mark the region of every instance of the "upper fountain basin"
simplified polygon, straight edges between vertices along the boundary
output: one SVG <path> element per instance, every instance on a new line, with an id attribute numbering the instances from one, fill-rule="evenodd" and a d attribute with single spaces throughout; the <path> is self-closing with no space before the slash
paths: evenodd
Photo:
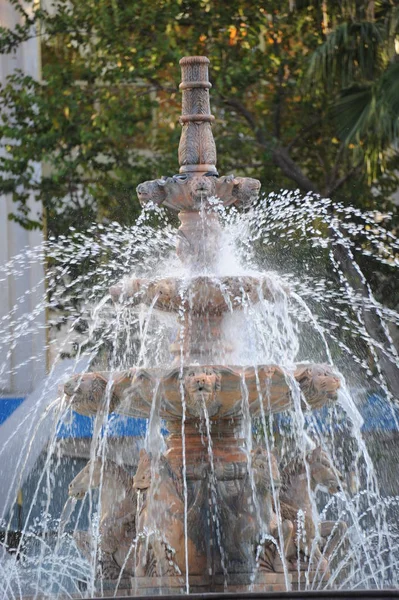
<path id="1" fill-rule="evenodd" d="M 139 418 L 148 418 L 153 410 L 163 418 L 169 420 L 181 419 L 185 405 L 188 418 L 201 418 L 207 413 L 211 419 L 226 419 L 242 416 L 247 410 L 254 416 L 284 411 L 297 406 L 319 408 L 330 400 L 335 400 L 340 383 L 340 377 L 326 364 L 300 364 L 293 370 L 271 365 L 263 365 L 256 367 L 224 366 L 188 366 L 167 371 L 155 368 L 135 368 L 119 373 L 104 372 L 79 374 L 69 379 L 64 386 L 64 391 L 71 399 L 71 409 L 85 415 L 94 415 L 100 412 L 113 412 Z"/>
<path id="2" fill-rule="evenodd" d="M 201 276 L 185 279 L 171 277 L 159 279 L 132 278 L 110 288 L 111 297 L 115 301 L 123 301 L 129 299 L 130 302 L 151 305 L 158 309 L 171 312 L 188 311 L 199 314 L 219 314 L 237 309 L 249 304 L 253 304 L 263 299 L 270 301 L 275 301 L 287 292 L 287 288 L 270 276 L 266 275 L 261 277 L 247 276 Z"/>
<path id="3" fill-rule="evenodd" d="M 198 210 L 209 205 L 208 199 L 219 198 L 224 206 L 234 205 L 245 208 L 250 206 L 258 198 L 261 185 L 258 180 L 251 178 L 229 176 L 218 177 L 213 173 L 199 174 L 185 174 L 148 181 L 139 184 L 136 189 L 139 200 L 142 205 L 149 203 L 165 206 L 175 211 L 189 211 Z"/>

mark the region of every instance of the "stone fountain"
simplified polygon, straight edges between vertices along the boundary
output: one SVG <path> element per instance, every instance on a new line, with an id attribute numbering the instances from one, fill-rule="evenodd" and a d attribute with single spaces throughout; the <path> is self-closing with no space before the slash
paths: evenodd
<path id="1" fill-rule="evenodd" d="M 85 415 L 118 414 L 149 419 L 150 427 L 162 420 L 168 433 L 164 449 L 159 444 L 141 451 L 136 474 L 109 460 L 94 457 L 70 485 L 69 495 L 80 499 L 90 487 L 100 487 L 100 542 L 95 549 L 99 580 L 120 586 L 122 579 L 131 594 L 170 593 L 174 591 L 282 591 L 295 588 L 306 570 L 308 581 L 326 581 L 345 523 L 325 521 L 317 523 L 313 520 L 311 492 L 319 484 L 336 494 L 345 484 L 322 448 L 304 450 L 280 472 L 279 458 L 271 449 L 266 435 L 260 447 L 252 448 L 251 421 L 255 417 L 266 423 L 272 414 L 290 410 L 316 409 L 336 400 L 341 378 L 326 364 L 297 364 L 295 370 L 277 364 L 231 365 L 232 346 L 223 337 L 223 319 L 227 313 L 243 310 L 244 300 L 274 302 L 290 292 L 268 276 L 215 276 L 213 268 L 219 254 L 222 231 L 216 206 L 246 208 L 259 196 L 260 182 L 251 178 L 218 175 L 216 168 L 216 149 L 211 126 L 213 120 L 209 100 L 208 58 L 200 56 L 183 58 L 180 62 L 182 73 L 182 131 L 179 149 L 180 174 L 139 184 L 137 191 L 141 204 L 161 205 L 177 212 L 180 223 L 177 253 L 186 270 L 187 277 L 127 279 L 109 290 L 114 302 L 134 307 L 139 304 L 177 315 L 178 331 L 170 346 L 170 368 L 132 368 L 123 372 L 99 372 L 73 376 L 64 386 L 73 410 Z M 74 534 L 82 554 L 90 558 L 93 551 L 87 531 Z"/>

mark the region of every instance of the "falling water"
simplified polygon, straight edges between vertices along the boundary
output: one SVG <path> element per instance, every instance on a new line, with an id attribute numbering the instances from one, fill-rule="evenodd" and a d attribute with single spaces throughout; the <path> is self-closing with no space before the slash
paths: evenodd
<path id="1" fill-rule="evenodd" d="M 295 363 L 308 361 L 332 363 L 343 378 L 338 403 L 313 412 L 307 410 L 294 379 L 289 380 L 295 409 L 273 417 L 262 410 L 261 417 L 253 420 L 246 409 L 245 434 L 267 448 L 279 448 L 282 469 L 298 451 L 305 455 L 310 444 L 322 446 L 336 469 L 346 475 L 348 490 L 326 499 L 324 492 L 312 492 L 314 519 L 347 522 L 345 537 L 333 551 L 331 573 L 312 582 L 309 568 L 300 574 L 303 587 L 377 587 L 398 586 L 399 532 L 397 528 L 398 498 L 373 462 L 376 447 L 382 444 L 383 431 L 369 433 L 366 428 L 386 426 L 388 418 L 392 436 L 398 436 L 397 401 L 384 376 L 386 364 L 398 365 L 394 339 L 399 321 L 399 312 L 378 302 L 361 270 L 378 265 L 393 277 L 399 264 L 399 240 L 389 228 L 390 215 L 362 211 L 309 194 L 303 197 L 297 192 L 284 192 L 262 197 L 254 207 L 243 214 L 214 202 L 213 210 L 219 214 L 223 226 L 218 261 L 214 266 L 204 265 L 203 272 L 219 283 L 223 275 L 264 277 L 266 272 L 273 286 L 273 298 L 263 297 L 254 304 L 242 288 L 237 303 L 242 309 L 233 309 L 229 284 L 219 284 L 229 310 L 222 321 L 222 340 L 233 347 L 231 353 L 220 354 L 220 363 L 241 367 L 276 364 L 292 372 Z M 23 277 L 30 263 L 47 263 L 46 292 L 29 315 L 20 315 L 17 304 L 0 323 L 0 344 L 5 350 L 0 376 L 19 376 L 23 365 L 10 365 L 11 351 L 41 327 L 39 316 L 48 313 L 50 374 L 69 360 L 71 373 L 88 372 L 121 372 L 133 366 L 171 370 L 174 363 L 168 347 L 184 329 L 178 326 L 186 314 L 171 316 L 157 309 L 157 295 L 147 308 L 122 295 L 119 304 L 113 304 L 108 289 L 125 279 L 175 277 L 182 281 L 182 305 L 193 274 L 183 267 L 174 254 L 177 232 L 164 209 L 156 207 L 160 227 L 151 227 L 152 211 L 144 211 L 137 225 L 128 229 L 115 224 L 94 226 L 84 234 L 72 230 L 69 236 L 50 240 L 41 247 L 21 253 L 1 268 L 1 279 Z M 66 463 L 59 431 L 72 428 L 71 399 L 61 393 L 47 401 L 45 381 L 41 395 L 0 447 L 1 460 L 6 462 L 13 439 L 20 439 L 17 467 L 7 482 L 11 494 L 1 521 L 9 540 L 16 528 L 15 508 L 10 501 L 19 486 L 29 495 L 29 505 L 24 504 L 22 527 L 14 555 L 4 545 L 0 560 L 0 597 L 77 597 L 109 593 L 97 576 L 102 547 L 98 516 L 101 512 L 101 482 L 98 491 L 89 490 L 83 501 L 68 500 L 63 510 L 69 482 L 63 473 Z M 131 440 L 131 459 L 127 464 L 120 448 L 114 445 L 113 426 L 126 418 L 99 414 L 93 424 L 87 458 L 103 457 L 125 465 L 132 475 L 137 464 L 137 449 L 144 444 L 159 455 L 168 435 L 157 408 L 155 390 L 150 425 L 136 444 Z M 181 337 L 180 386 L 182 408 L 183 496 L 186 549 L 185 592 L 190 591 L 187 547 L 189 490 L 187 484 L 186 441 L 187 407 L 183 382 L 185 340 Z M 346 276 L 336 253 L 344 248 L 366 291 Z M 91 531 L 91 562 L 79 551 L 73 534 L 81 530 Z M 390 417 L 382 417 L 380 424 L 365 416 L 372 393 Z M 48 437 L 33 469 L 29 459 L 44 423 Z M 375 313 L 386 339 L 376 338 L 367 328 L 365 313 Z M 212 424 L 204 409 L 209 458 L 214 472 Z M 75 440 L 76 459 L 67 459 L 74 476 L 82 465 Z M 110 376 L 106 388 L 106 406 L 110 406 L 115 380 Z M 61 485 L 64 501 L 56 506 L 52 501 Z M 350 490 L 350 469 L 360 489 Z M 220 545 L 223 549 L 223 530 L 217 525 Z M 279 547 L 283 548 L 283 536 L 279 519 Z M 30 357 L 32 365 L 43 359 L 38 354 Z M 273 490 L 274 504 L 279 507 L 278 491 Z M 59 386 L 69 375 L 60 375 Z M 397 465 L 397 455 L 388 459 Z M 132 539 L 131 552 L 137 551 Z M 37 294 L 34 288 L 25 294 Z"/>

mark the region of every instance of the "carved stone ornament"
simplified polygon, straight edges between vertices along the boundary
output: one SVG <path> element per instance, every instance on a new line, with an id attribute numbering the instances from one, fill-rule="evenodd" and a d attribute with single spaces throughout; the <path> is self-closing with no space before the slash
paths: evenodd
<path id="1" fill-rule="evenodd" d="M 314 491 L 319 486 L 334 494 L 344 489 L 345 485 L 342 474 L 333 467 L 331 459 L 321 448 L 317 448 L 305 457 L 302 455 L 291 461 L 282 472 L 282 487 L 280 495 L 281 518 L 290 520 L 293 525 L 293 535 L 286 549 L 286 555 L 292 569 L 309 570 L 309 558 L 313 562 L 323 578 L 328 577 L 328 557 L 331 555 L 347 529 L 346 523 L 339 521 L 323 521 L 315 523 L 313 517 L 314 513 L 310 490 Z M 298 550 L 301 557 L 300 563 L 298 565 Z M 298 531 L 299 526 L 303 531 Z"/>
<path id="2" fill-rule="evenodd" d="M 222 406 L 219 396 L 221 389 L 222 374 L 215 368 L 193 367 L 186 371 L 184 378 L 184 389 L 186 393 L 186 404 L 189 415 L 197 418 L 206 414 L 212 418 L 218 414 Z"/>
<path id="3" fill-rule="evenodd" d="M 162 205 L 173 210 L 180 211 L 200 210 L 202 208 L 212 207 L 214 203 L 209 203 L 210 198 L 219 199 L 223 206 L 235 205 L 246 209 L 253 204 L 259 196 L 261 184 L 258 180 L 251 178 L 229 176 L 217 178 L 212 173 L 204 175 L 176 175 L 172 177 L 147 181 L 138 185 L 136 189 L 139 201 L 143 205 L 150 203 L 157 205 Z"/>
<path id="4" fill-rule="evenodd" d="M 170 312 L 190 311 L 195 314 L 219 314 L 257 303 L 262 298 L 272 302 L 279 300 L 290 290 L 284 286 L 276 284 L 276 279 L 266 274 L 259 277 L 247 276 L 225 276 L 219 277 L 201 276 L 188 279 L 164 278 L 156 280 L 144 279 L 129 279 L 116 286 L 111 287 L 109 291 L 114 301 L 120 300 L 124 302 L 128 300 L 136 304 L 143 303 L 158 309 Z"/>
<path id="5" fill-rule="evenodd" d="M 99 413 L 114 412 L 119 400 L 110 384 L 110 376 L 103 377 L 101 373 L 86 373 L 72 376 L 64 385 L 64 393 L 70 397 L 70 408 L 83 415 L 87 416 Z"/>
<path id="6" fill-rule="evenodd" d="M 113 580 L 117 579 L 123 565 L 127 574 L 135 574 L 134 554 L 130 551 L 136 537 L 137 495 L 134 489 L 133 479 L 123 468 L 112 461 L 97 458 L 88 462 L 69 485 L 68 492 L 69 496 L 82 500 L 89 490 L 101 487 L 101 510 L 99 528 L 101 539 L 100 569 L 102 577 Z M 88 532 L 78 531 L 74 536 L 78 547 L 84 556 L 90 561 L 93 549 Z"/>
<path id="7" fill-rule="evenodd" d="M 71 407 L 82 414 L 95 414 L 106 406 L 106 389 L 112 397 L 108 411 L 141 418 L 150 416 L 154 391 L 158 388 L 160 413 L 161 418 L 182 418 L 182 380 L 185 397 L 188 403 L 189 414 L 198 418 L 200 414 L 199 405 L 209 406 L 211 410 L 210 417 L 224 419 L 242 415 L 242 404 L 243 384 L 246 388 L 250 412 L 254 417 L 260 414 L 262 405 L 266 413 L 274 413 L 293 408 L 292 386 L 297 386 L 301 393 L 303 406 L 320 407 L 330 400 L 335 400 L 340 384 L 340 379 L 328 365 L 298 365 L 294 373 L 274 365 L 261 365 L 257 367 L 211 366 L 177 368 L 167 373 L 159 369 L 133 369 L 122 373 L 112 374 L 105 372 L 75 376 L 65 384 L 64 389 L 66 394 L 71 396 Z"/>
<path id="8" fill-rule="evenodd" d="M 206 564 L 206 556 L 194 539 L 198 538 L 198 515 L 200 510 L 205 502 L 205 496 L 201 493 L 191 500 L 187 515 L 188 530 L 189 536 L 185 541 L 184 518 L 185 510 L 181 477 L 173 471 L 167 459 L 162 455 L 156 459 L 143 449 L 140 453 L 140 459 L 134 479 L 134 488 L 146 494 L 139 516 L 138 529 L 137 564 L 136 575 L 143 576 L 171 576 L 185 572 L 186 565 L 185 558 L 185 551 L 186 543 L 192 572 L 202 574 Z"/>

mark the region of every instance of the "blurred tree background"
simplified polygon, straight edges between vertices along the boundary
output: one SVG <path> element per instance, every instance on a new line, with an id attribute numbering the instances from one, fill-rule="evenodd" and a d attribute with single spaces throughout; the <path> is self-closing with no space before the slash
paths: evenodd
<path id="1" fill-rule="evenodd" d="M 39 5 L 34 1 L 31 13 L 17 0 L 9 0 L 23 14 L 23 24 L 13 31 L 1 29 L 0 52 L 10 52 L 32 35 L 39 36 L 42 49 L 42 81 L 36 81 L 16 71 L 0 90 L 0 133 L 7 151 L 0 158 L 0 193 L 12 193 L 16 208 L 11 217 L 29 228 L 43 224 L 27 212 L 25 201 L 30 189 L 44 205 L 48 229 L 55 237 L 73 227 L 84 230 L 91 221 L 115 220 L 128 225 L 138 217 L 139 207 L 134 188 L 142 181 L 178 171 L 177 152 L 180 129 L 179 59 L 184 55 L 205 54 L 211 59 L 212 109 L 216 117 L 214 132 L 217 142 L 219 172 L 258 177 L 265 192 L 282 188 L 313 191 L 362 208 L 375 208 L 383 212 L 391 209 L 390 196 L 399 187 L 397 140 L 399 117 L 399 8 L 396 0 L 205 0 L 57 0 Z M 30 161 L 42 162 L 44 176 L 37 182 Z"/>

